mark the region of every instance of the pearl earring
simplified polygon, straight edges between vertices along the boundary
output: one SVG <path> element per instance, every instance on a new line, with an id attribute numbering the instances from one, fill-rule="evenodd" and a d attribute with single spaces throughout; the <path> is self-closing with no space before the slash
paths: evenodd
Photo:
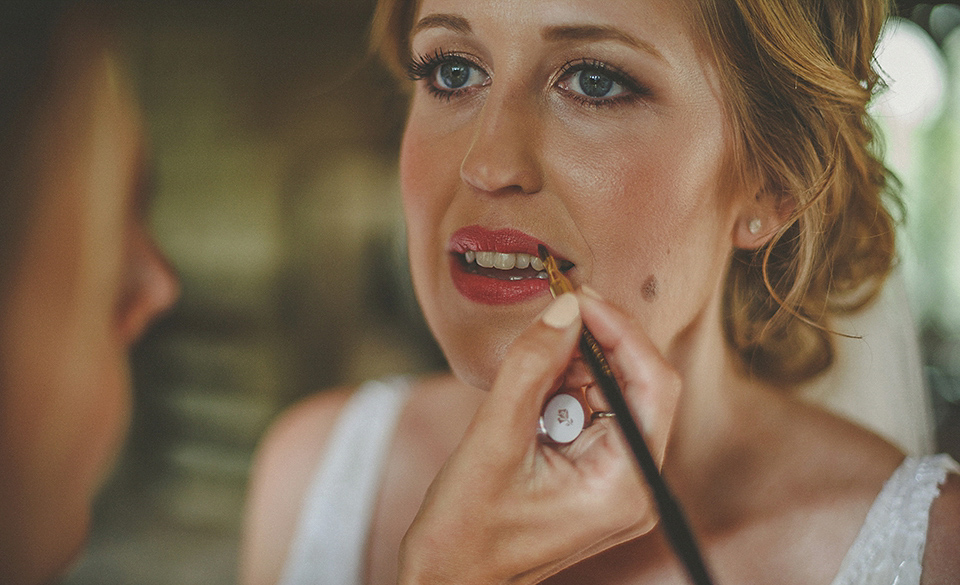
<path id="1" fill-rule="evenodd" d="M 753 235 L 755 235 L 759 233 L 762 227 L 762 222 L 760 218 L 754 218 L 749 221 L 748 227 L 748 231 Z"/>

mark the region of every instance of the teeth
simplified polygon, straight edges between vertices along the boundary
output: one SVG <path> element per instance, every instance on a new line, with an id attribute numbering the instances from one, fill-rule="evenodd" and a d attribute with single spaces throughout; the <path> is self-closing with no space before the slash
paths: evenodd
<path id="1" fill-rule="evenodd" d="M 480 266 L 486 268 L 494 268 L 496 252 L 478 251 L 476 254 L 476 263 Z"/>
<path id="2" fill-rule="evenodd" d="M 500 270 L 512 270 L 516 263 L 516 254 L 496 253 L 494 257 L 494 267 Z"/>
<path id="3" fill-rule="evenodd" d="M 480 266 L 486 268 L 494 268 L 505 271 L 515 269 L 513 268 L 522 269 L 531 268 L 539 272 L 544 271 L 544 263 L 536 256 L 524 253 L 501 253 L 489 251 L 477 251 L 469 250 L 464 253 L 464 258 L 467 263 L 475 263 Z"/>

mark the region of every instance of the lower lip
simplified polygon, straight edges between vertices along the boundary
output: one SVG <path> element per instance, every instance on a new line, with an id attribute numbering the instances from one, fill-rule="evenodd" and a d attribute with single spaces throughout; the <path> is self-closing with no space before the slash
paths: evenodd
<path id="1" fill-rule="evenodd" d="M 477 303 L 489 305 L 500 305 L 518 303 L 542 295 L 549 291 L 549 283 L 546 279 L 532 278 L 513 281 L 497 279 L 465 271 L 461 258 L 453 254 L 450 261 L 450 271 L 455 288 L 467 299 Z"/>

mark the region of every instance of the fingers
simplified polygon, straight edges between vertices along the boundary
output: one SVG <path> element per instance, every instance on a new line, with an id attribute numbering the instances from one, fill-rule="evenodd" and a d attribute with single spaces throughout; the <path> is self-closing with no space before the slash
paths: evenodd
<path id="1" fill-rule="evenodd" d="M 422 575 L 439 575 L 449 582 L 462 582 L 465 575 L 477 576 L 481 582 L 535 582 L 586 557 L 651 530 L 657 520 L 655 509 L 618 433 L 613 431 L 613 418 L 596 423 L 570 445 L 556 449 L 537 440 L 537 421 L 547 397 L 565 376 L 585 321 L 592 330 L 620 381 L 631 409 L 644 423 L 644 432 L 658 462 L 662 462 L 667 436 L 678 396 L 679 380 L 635 321 L 601 301 L 581 295 L 566 294 L 553 301 L 539 318 L 514 341 L 506 355 L 489 394 L 477 412 L 468 431 L 431 486 L 416 519 L 404 540 L 401 582 Z"/>
<path id="2" fill-rule="evenodd" d="M 679 398 L 681 385 L 680 376 L 665 360 L 637 322 L 601 299 L 590 288 L 578 293 L 583 321 L 601 346 L 624 391 L 625 397 L 634 415 L 638 418 L 645 436 L 651 441 L 654 457 L 661 462 Z"/>
<path id="3" fill-rule="evenodd" d="M 537 424 L 541 409 L 548 393 L 553 389 L 558 378 L 567 367 L 575 347 L 581 328 L 578 299 L 572 294 L 565 294 L 552 301 L 538 319 L 511 344 L 488 398 L 477 412 L 473 423 L 506 435 L 510 440 L 497 442 L 526 448 L 537 433 Z"/>

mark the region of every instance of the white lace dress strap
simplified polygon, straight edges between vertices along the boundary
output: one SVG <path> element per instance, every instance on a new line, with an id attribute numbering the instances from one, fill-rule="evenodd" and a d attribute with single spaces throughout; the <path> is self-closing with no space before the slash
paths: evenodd
<path id="1" fill-rule="evenodd" d="M 960 473 L 960 466 L 946 454 L 922 457 L 907 457 L 886 483 L 870 509 L 858 536 L 845 558 L 832 585 L 919 585 L 930 510 L 933 501 L 939 494 L 939 487 L 946 479 L 948 473 Z"/>
<path id="2" fill-rule="evenodd" d="M 384 465 L 399 416 L 409 392 L 410 384 L 404 377 L 367 382 L 358 389 L 343 408 L 334 427 L 325 457 L 319 465 L 303 502 L 301 516 L 290 548 L 280 585 L 358 585 L 363 579 L 366 544 Z"/>

